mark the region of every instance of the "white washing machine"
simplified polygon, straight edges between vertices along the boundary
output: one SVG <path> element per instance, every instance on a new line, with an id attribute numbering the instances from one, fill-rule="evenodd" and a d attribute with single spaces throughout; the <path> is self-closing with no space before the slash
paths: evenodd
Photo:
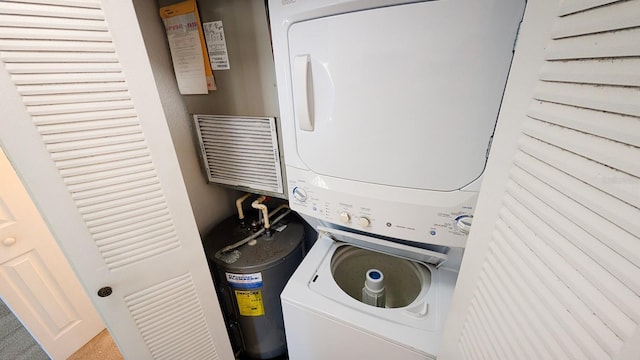
<path id="1" fill-rule="evenodd" d="M 448 258 L 445 254 L 400 246 L 386 249 L 388 253 L 378 251 L 384 248 L 384 240 L 368 239 L 364 236 L 326 228 L 320 228 L 321 235 L 293 276 L 289 281 L 282 297 L 289 354 L 292 359 L 426 359 L 431 354 L 436 354 L 440 344 L 441 332 L 453 294 L 457 272 L 450 269 L 437 268 Z M 362 302 L 362 291 L 367 271 L 373 269 L 384 275 L 385 300 L 382 308 Z M 366 243 L 371 240 L 375 240 L 374 246 Z"/>
<path id="2" fill-rule="evenodd" d="M 453 290 L 459 262 L 447 258 L 463 252 L 512 57 L 517 32 L 524 10 L 525 0 L 449 0 L 419 1 L 383 0 L 269 0 L 269 7 L 281 117 L 283 149 L 291 208 L 313 220 L 329 225 L 281 294 L 289 352 L 292 359 L 368 358 L 430 358 L 438 353 L 441 332 Z M 377 304 L 379 287 L 384 286 L 384 301 Z M 374 281 L 371 274 L 384 279 L 382 285 Z"/>

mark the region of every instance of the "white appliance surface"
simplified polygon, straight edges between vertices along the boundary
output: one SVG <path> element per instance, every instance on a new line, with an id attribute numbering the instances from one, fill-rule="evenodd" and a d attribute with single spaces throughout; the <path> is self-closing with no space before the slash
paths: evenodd
<path id="1" fill-rule="evenodd" d="M 323 223 L 336 224 L 362 237 L 362 232 L 389 238 L 450 247 L 460 251 L 465 247 L 477 196 L 512 57 L 517 32 L 524 10 L 525 0 L 443 0 L 426 1 L 386 0 L 269 0 L 269 4 L 290 207 Z M 281 294 L 290 359 L 417 359 L 434 358 L 438 354 L 444 321 L 448 312 L 457 275 L 457 268 L 429 266 L 431 283 L 422 289 L 414 303 L 393 309 L 365 305 L 337 285 L 330 258 L 343 245 L 334 238 L 320 236 Z M 422 248 L 390 246 L 385 253 L 410 258 L 425 253 Z M 356 242 L 359 247 L 380 250 L 379 240 Z M 387 265 L 396 262 L 387 257 Z"/>
<path id="2" fill-rule="evenodd" d="M 287 166 L 288 185 L 291 189 L 289 200 L 290 206 L 295 210 L 321 220 L 362 231 L 400 239 L 445 246 L 465 247 L 468 227 L 462 224 L 471 219 L 477 198 L 477 192 L 471 191 L 440 192 L 430 191 L 417 191 L 410 189 L 395 187 L 382 187 L 372 184 L 321 176 L 309 171 Z"/>
<path id="3" fill-rule="evenodd" d="M 318 0 L 270 1 L 270 11 L 289 195 L 294 210 L 354 229 L 407 240 L 464 247 L 469 222 L 460 223 L 460 217 L 470 219 L 503 93 L 518 27 L 524 8 L 524 1 L 499 0 L 399 1 Z"/>
<path id="4" fill-rule="evenodd" d="M 430 285 L 423 290 L 424 294 L 418 297 L 414 303 L 404 308 L 378 308 L 364 304 L 350 297 L 339 289 L 332 276 L 329 264 L 334 251 L 342 245 L 326 236 L 321 236 L 291 278 L 281 296 L 290 359 L 345 359 L 349 358 L 370 359 L 417 359 L 434 358 L 438 352 L 441 338 L 441 330 L 448 312 L 455 284 L 457 273 L 453 271 L 430 268 L 432 276 Z M 427 315 L 415 315 L 413 308 L 427 305 Z"/>

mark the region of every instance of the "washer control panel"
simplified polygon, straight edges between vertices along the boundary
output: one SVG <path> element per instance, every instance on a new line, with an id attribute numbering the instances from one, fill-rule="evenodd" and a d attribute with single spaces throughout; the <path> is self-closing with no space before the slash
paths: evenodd
<path id="1" fill-rule="evenodd" d="M 296 180 L 289 176 L 290 206 L 294 210 L 331 223 L 354 229 L 390 237 L 431 244 L 460 247 L 464 247 L 472 223 L 474 206 L 477 199 L 477 192 L 456 191 L 452 192 L 435 192 L 423 191 L 419 200 L 407 197 L 411 201 L 402 201 L 360 196 L 347 191 L 340 191 L 315 184 L 311 181 L 299 176 Z M 288 176 L 292 173 L 288 170 Z"/>

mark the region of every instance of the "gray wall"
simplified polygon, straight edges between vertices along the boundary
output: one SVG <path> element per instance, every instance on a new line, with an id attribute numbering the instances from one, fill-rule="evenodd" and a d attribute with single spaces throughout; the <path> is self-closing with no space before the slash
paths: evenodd
<path id="1" fill-rule="evenodd" d="M 270 32 L 265 4 L 263 0 L 198 0 L 198 7 L 202 23 L 221 20 L 223 23 L 230 65 L 230 69 L 214 71 L 217 90 L 205 95 L 184 96 L 188 111 L 193 114 L 233 115 L 275 117 L 278 135 L 282 133 L 281 128 L 276 83 L 275 67 L 273 57 Z M 286 175 L 282 142 L 279 138 L 282 173 L 286 195 Z M 160 5 L 163 6 L 177 2 L 176 0 L 159 0 Z M 259 191 L 253 191 L 281 198 L 287 196 Z"/>
<path id="2" fill-rule="evenodd" d="M 198 5 L 201 21 L 206 22 L 221 20 L 223 23 L 230 65 L 230 70 L 213 71 L 217 89 L 206 95 L 191 95 L 183 96 L 188 111 L 193 114 L 235 115 L 279 117 L 275 72 L 269 30 L 264 2 L 260 0 L 199 0 Z M 159 6 L 164 6 L 178 2 L 180 0 L 159 0 Z"/>
<path id="3" fill-rule="evenodd" d="M 223 23 L 230 64 L 230 70 L 213 71 L 218 90 L 211 92 L 207 95 L 186 96 L 185 100 L 188 110 L 192 113 L 202 113 L 226 115 L 267 116 L 279 117 L 275 72 L 269 30 L 264 2 L 260 0 L 200 0 L 198 4 L 202 22 L 221 20 Z"/>
<path id="4" fill-rule="evenodd" d="M 148 54 L 167 120 L 197 224 L 201 234 L 205 233 L 208 228 L 232 214 L 235 208 L 234 202 L 238 192 L 213 184 L 208 184 L 201 168 L 196 144 L 193 134 L 193 126 L 190 111 L 185 104 L 184 97 L 180 95 L 177 87 L 163 25 L 159 16 L 159 8 L 155 0 L 134 0 L 138 20 L 145 42 L 146 50 Z"/>

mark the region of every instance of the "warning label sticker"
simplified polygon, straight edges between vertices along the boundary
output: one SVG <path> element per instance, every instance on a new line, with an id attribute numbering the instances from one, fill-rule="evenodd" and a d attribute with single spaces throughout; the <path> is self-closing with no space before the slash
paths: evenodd
<path id="1" fill-rule="evenodd" d="M 226 279 L 229 283 L 232 288 L 237 289 L 253 289 L 257 288 L 262 287 L 262 278 L 261 273 L 241 274 L 229 273 L 225 273 Z"/>
<path id="2" fill-rule="evenodd" d="M 264 307 L 262 297 L 261 290 L 234 290 L 238 306 L 238 309 L 241 316 L 264 316 Z"/>

